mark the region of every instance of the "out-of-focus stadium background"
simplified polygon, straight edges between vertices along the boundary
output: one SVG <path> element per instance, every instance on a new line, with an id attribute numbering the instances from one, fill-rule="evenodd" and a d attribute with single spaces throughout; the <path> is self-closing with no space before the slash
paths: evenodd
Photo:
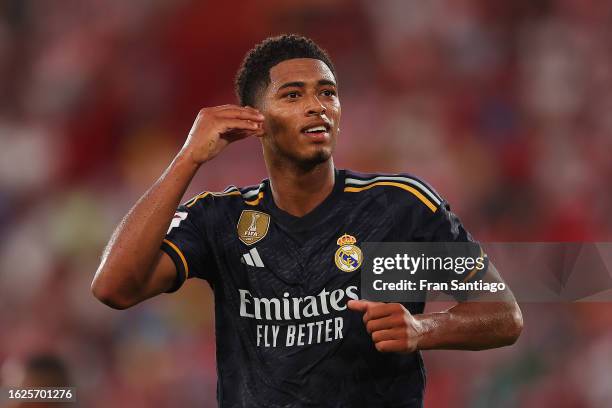
<path id="1" fill-rule="evenodd" d="M 234 101 L 232 81 L 244 53 L 263 38 L 288 31 L 309 35 L 330 52 L 338 70 L 343 116 L 335 165 L 363 171 L 410 172 L 430 181 L 450 203 L 476 237 L 484 241 L 611 241 L 612 235 L 612 2 L 585 0 L 535 1 L 438 0 L 352 1 L 335 0 L 235 2 L 148 0 L 127 1 L 67 0 L 58 2 L 0 0 L 0 373 L 4 386 L 20 383 L 27 360 L 42 353 L 58 356 L 65 363 L 82 407 L 137 407 L 215 406 L 216 371 L 211 290 L 205 282 L 191 281 L 174 295 L 164 295 L 126 311 L 114 311 L 95 301 L 88 288 L 111 230 L 140 195 L 153 183 L 177 152 L 199 108 Z M 426 407 L 606 407 L 612 403 L 612 304 L 523 304 L 525 324 L 523 335 L 514 347 L 484 352 L 433 351 L 424 353 L 428 371 Z M 266 174 L 257 140 L 236 143 L 200 171 L 187 194 L 258 182 Z"/>

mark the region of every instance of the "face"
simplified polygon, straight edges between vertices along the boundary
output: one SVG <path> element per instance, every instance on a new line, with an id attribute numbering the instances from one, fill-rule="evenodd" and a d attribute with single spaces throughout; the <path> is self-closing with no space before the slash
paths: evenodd
<path id="1" fill-rule="evenodd" d="M 270 83 L 261 95 L 260 108 L 265 117 L 263 141 L 265 156 L 273 160 L 288 160 L 303 167 L 310 167 L 329 160 L 335 146 L 341 111 L 335 77 L 325 63 L 317 59 L 302 58 L 283 61 L 270 69 Z"/>

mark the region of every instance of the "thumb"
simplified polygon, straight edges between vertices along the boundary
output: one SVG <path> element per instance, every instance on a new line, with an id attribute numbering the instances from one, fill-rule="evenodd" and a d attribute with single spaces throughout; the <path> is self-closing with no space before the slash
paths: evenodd
<path id="1" fill-rule="evenodd" d="M 347 302 L 347 307 L 351 310 L 359 312 L 366 312 L 368 307 L 371 302 L 364 300 L 349 300 L 348 304 Z"/>

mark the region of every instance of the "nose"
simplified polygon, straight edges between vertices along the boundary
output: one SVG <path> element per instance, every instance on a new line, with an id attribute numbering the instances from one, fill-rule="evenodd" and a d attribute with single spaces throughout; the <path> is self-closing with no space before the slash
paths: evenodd
<path id="1" fill-rule="evenodd" d="M 316 96 L 311 96 L 313 97 L 309 98 L 307 103 L 306 110 L 307 116 L 322 116 L 326 114 L 326 108 Z"/>

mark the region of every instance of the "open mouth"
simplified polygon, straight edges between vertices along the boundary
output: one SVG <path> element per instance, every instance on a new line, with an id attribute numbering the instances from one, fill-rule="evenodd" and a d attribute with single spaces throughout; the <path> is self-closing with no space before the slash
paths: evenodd
<path id="1" fill-rule="evenodd" d="M 316 125 L 307 127 L 302 129 L 302 133 L 308 136 L 317 138 L 318 137 L 322 137 L 328 135 L 330 126 L 326 124 L 319 124 L 321 125 Z"/>

